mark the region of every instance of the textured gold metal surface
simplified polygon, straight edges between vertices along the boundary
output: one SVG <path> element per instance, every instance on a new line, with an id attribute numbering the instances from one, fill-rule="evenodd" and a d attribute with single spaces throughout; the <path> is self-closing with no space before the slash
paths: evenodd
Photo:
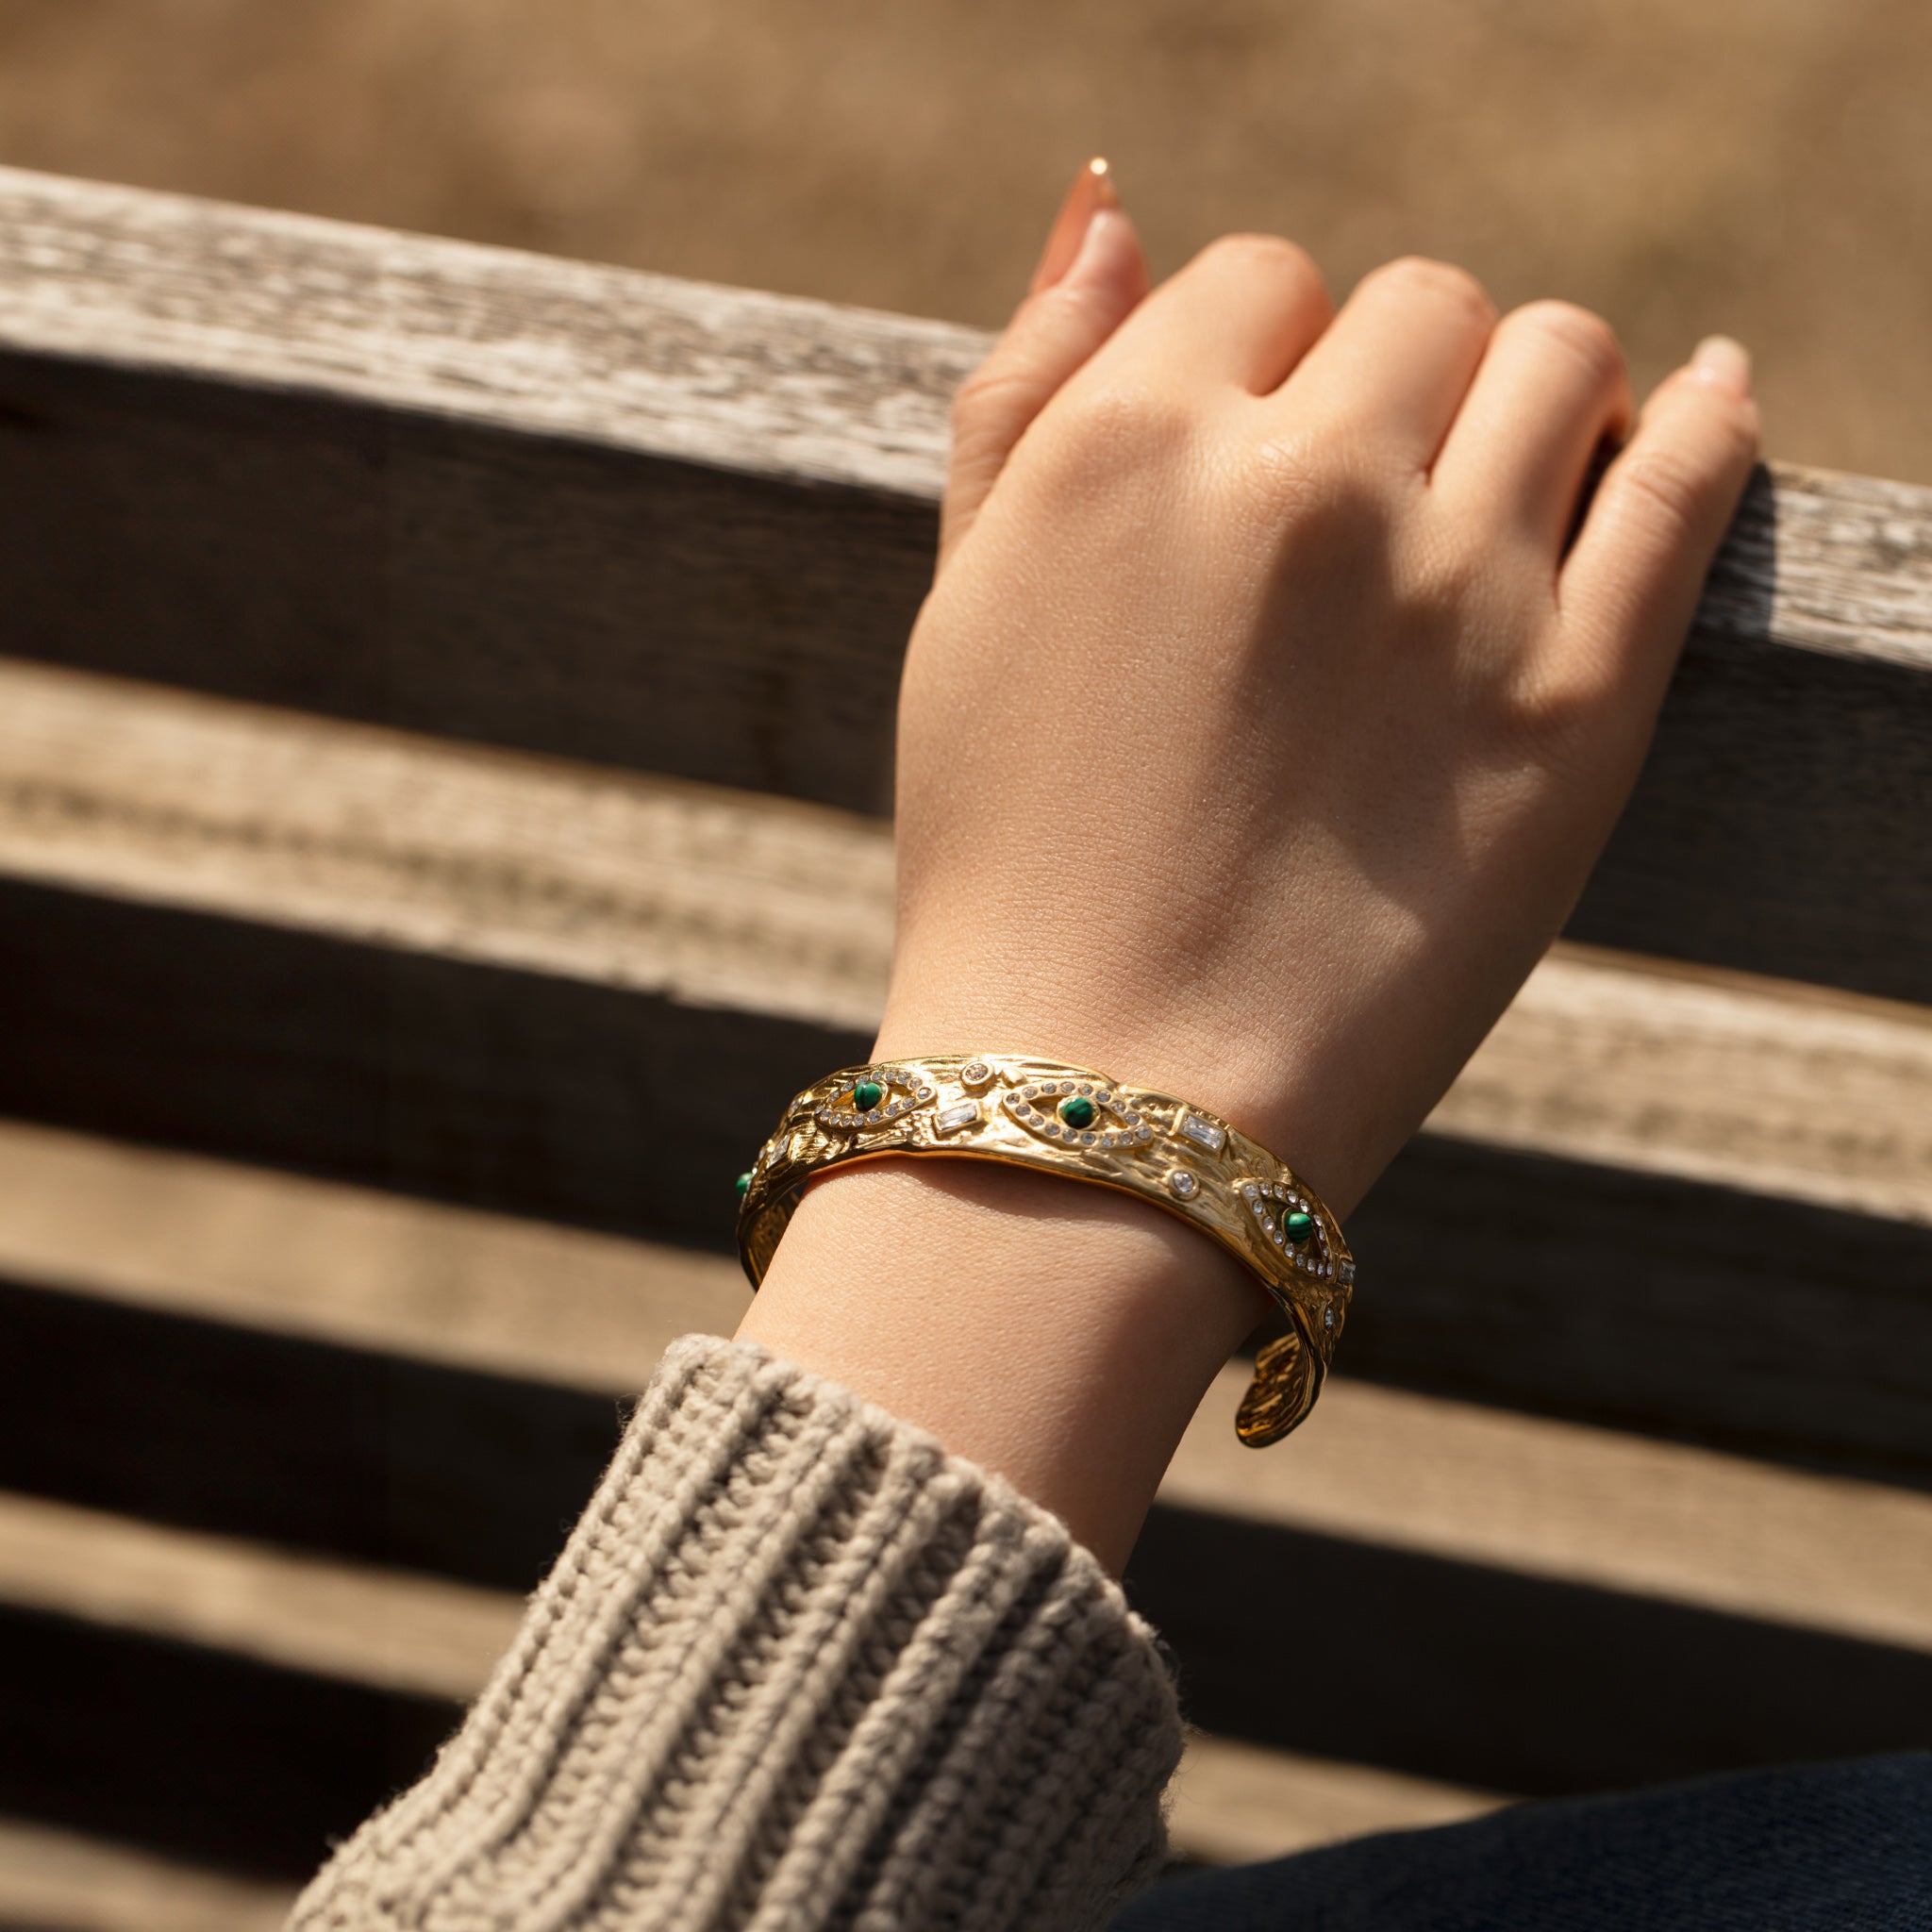
<path id="1" fill-rule="evenodd" d="M 741 1257 L 754 1289 L 760 1283 L 807 1182 L 834 1166 L 887 1156 L 935 1154 L 1000 1160 L 1115 1188 L 1154 1203 L 1212 1237 L 1254 1272 L 1292 1322 L 1292 1332 L 1269 1342 L 1257 1355 L 1255 1379 L 1236 1419 L 1241 1440 L 1257 1448 L 1286 1436 L 1312 1408 L 1343 1326 L 1353 1289 L 1354 1260 L 1333 1214 L 1298 1175 L 1219 1116 L 1163 1092 L 1126 1085 L 1093 1071 L 1037 1058 L 966 1053 L 925 1056 L 843 1069 L 796 1094 L 755 1162 L 737 1224 Z M 1299 1243 L 1290 1237 L 1290 1216 L 1306 1215 L 1312 1225 Z M 863 1082 L 880 1089 L 875 1105 L 859 1108 L 855 1091 Z"/>

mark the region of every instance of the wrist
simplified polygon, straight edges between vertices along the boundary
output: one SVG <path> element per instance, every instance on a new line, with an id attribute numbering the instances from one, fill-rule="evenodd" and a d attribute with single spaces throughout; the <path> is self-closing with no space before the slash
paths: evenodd
<path id="1" fill-rule="evenodd" d="M 1420 1121 L 1408 1094 L 1419 1083 L 1407 1069 L 1383 1067 L 1375 1041 L 1345 1049 L 1321 1004 L 1311 1000 L 1304 1037 L 1276 1038 L 1224 1018 L 1208 1024 L 1191 1017 L 1188 1001 L 1174 1000 L 1171 1011 L 1094 1007 L 1060 997 L 1071 975 L 1057 972 L 1031 983 L 1023 973 L 987 960 L 981 969 L 931 986 L 895 963 L 894 987 L 872 1056 L 882 1062 L 958 1044 L 994 1054 L 1041 1055 L 1191 1101 L 1229 1122 L 1306 1177 L 1343 1222 Z M 904 983 L 909 977 L 921 982 L 909 995 Z"/>
<path id="2" fill-rule="evenodd" d="M 999 1473 L 1057 1515 L 1110 1568 L 1123 1563 L 1174 1447 L 1215 1373 L 1268 1310 L 1267 1297 L 1251 1275 L 1211 1241 L 1154 1207 L 1112 1191 L 982 1161 L 924 1158 L 867 1163 L 822 1176 L 802 1200 L 739 1334 L 834 1379 L 937 1436 L 952 1452 Z"/>

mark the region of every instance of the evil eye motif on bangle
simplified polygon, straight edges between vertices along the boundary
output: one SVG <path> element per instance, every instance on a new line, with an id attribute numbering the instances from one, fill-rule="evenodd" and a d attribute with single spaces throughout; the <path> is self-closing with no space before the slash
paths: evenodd
<path id="1" fill-rule="evenodd" d="M 1155 1129 L 1141 1115 L 1101 1082 L 1064 1079 L 1034 1082 L 1013 1089 L 1003 1097 L 1009 1117 L 1034 1137 L 1065 1146 L 1102 1151 L 1146 1144 L 1154 1139 Z"/>
<path id="2" fill-rule="evenodd" d="M 893 1121 L 935 1100 L 937 1090 L 925 1077 L 889 1067 L 865 1069 L 846 1090 L 817 1109 L 815 1117 L 823 1126 L 839 1131 L 851 1131 Z"/>
<path id="3" fill-rule="evenodd" d="M 1242 1185 L 1241 1193 L 1254 1218 L 1256 1234 L 1299 1269 L 1324 1278 L 1334 1275 L 1335 1267 L 1321 1223 L 1307 1196 L 1292 1188 L 1282 1184 L 1251 1182 Z"/>

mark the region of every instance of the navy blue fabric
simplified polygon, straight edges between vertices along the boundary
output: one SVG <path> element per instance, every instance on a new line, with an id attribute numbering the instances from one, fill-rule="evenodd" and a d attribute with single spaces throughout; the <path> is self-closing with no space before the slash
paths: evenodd
<path id="1" fill-rule="evenodd" d="M 1264 1864 L 1198 1873 L 1164 1881 L 1113 1921 L 1113 1932 L 1932 1932 L 1932 1754 L 1917 1753 L 1840 1764 L 1773 1770 L 1620 1796 L 1520 1805 L 1464 1824 L 1370 1838 Z"/>

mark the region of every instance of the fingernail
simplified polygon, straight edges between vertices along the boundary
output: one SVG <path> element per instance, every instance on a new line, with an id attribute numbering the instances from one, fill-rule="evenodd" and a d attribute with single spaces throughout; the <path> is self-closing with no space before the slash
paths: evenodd
<path id="1" fill-rule="evenodd" d="M 1713 334 L 1698 343 L 1691 359 L 1691 367 L 1702 380 L 1712 386 L 1728 390 L 1740 396 L 1748 397 L 1751 393 L 1752 363 L 1750 354 L 1741 343 L 1727 336 Z"/>
<path id="2" fill-rule="evenodd" d="M 1120 206 L 1108 161 L 1096 157 L 1079 171 L 1055 220 L 1029 288 L 1035 294 L 1059 281 L 1074 261 L 1096 212 Z"/>

